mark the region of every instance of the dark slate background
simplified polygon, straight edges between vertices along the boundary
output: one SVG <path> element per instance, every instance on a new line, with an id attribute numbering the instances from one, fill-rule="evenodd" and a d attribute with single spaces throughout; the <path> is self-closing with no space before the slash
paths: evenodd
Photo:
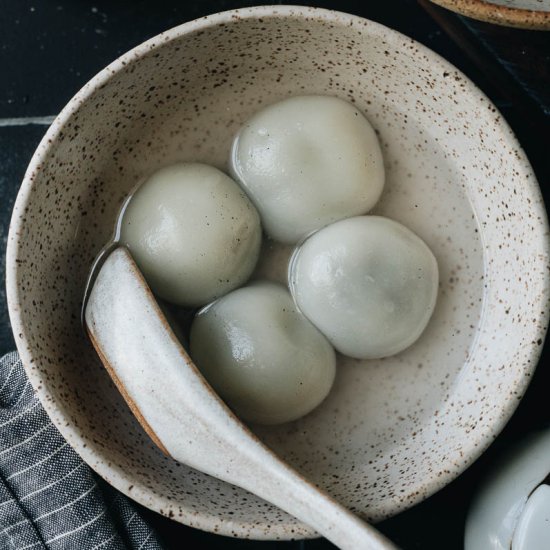
<path id="1" fill-rule="evenodd" d="M 262 2 L 215 0 L 98 0 L 0 0 L 0 280 L 5 277 L 5 249 L 9 220 L 14 200 L 26 167 L 49 122 L 85 82 L 119 55 L 161 31 L 204 15 L 233 8 L 255 5 Z M 550 140 L 550 33 L 505 29 L 462 18 L 422 0 L 387 0 L 373 2 L 344 1 L 318 1 L 315 5 L 356 14 L 378 21 L 420 41 L 452 62 L 480 86 L 496 104 L 516 132 L 532 163 L 547 201 L 550 181 L 550 163 L 548 159 Z M 549 424 L 550 416 L 547 396 L 550 379 L 545 359 L 548 355 L 546 346 L 540 365 L 525 399 L 505 430 L 485 455 L 457 480 L 431 498 L 411 510 L 378 526 L 404 549 L 462 549 L 465 514 L 473 492 L 502 450 L 528 430 Z M 151 512 L 146 512 L 170 549 L 193 548 L 312 550 L 334 548 L 323 540 L 289 543 L 272 543 L 234 540 L 201 532 L 178 524 Z M 7 313 L 4 284 L 0 288 L 0 355 L 14 347 Z"/>

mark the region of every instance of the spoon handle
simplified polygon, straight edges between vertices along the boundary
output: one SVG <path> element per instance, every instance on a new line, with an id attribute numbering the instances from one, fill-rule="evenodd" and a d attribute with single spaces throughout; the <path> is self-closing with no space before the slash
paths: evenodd
<path id="1" fill-rule="evenodd" d="M 87 331 L 103 363 L 134 414 L 149 435 L 165 454 L 196 469 L 243 488 L 272 503 L 304 522 L 344 550 L 376 550 L 396 548 L 384 536 L 309 483 L 265 446 L 226 406 L 203 378 L 171 330 L 155 299 L 127 250 L 121 247 L 110 254 L 101 267 L 87 301 L 85 319 Z"/>
<path id="2" fill-rule="evenodd" d="M 301 476 L 260 443 L 255 452 L 249 447 L 248 452 L 248 467 L 245 474 L 242 470 L 238 472 L 237 478 L 228 473 L 225 480 L 245 488 L 289 513 L 314 529 L 321 535 L 343 550 L 389 550 L 398 548 L 373 527 L 359 518 Z M 244 458 L 241 453 L 240 462 Z"/>

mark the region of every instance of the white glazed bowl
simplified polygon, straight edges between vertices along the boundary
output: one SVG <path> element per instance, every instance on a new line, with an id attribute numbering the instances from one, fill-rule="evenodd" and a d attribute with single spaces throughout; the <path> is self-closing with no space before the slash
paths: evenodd
<path id="1" fill-rule="evenodd" d="M 546 214 L 537 183 L 520 146 L 492 104 L 461 73 L 425 47 L 385 27 L 360 18 L 318 9 L 279 6 L 246 9 L 209 16 L 163 33 L 123 56 L 90 81 L 61 112 L 34 154 L 16 203 L 8 244 L 8 301 L 16 340 L 28 374 L 44 406 L 63 435 L 90 466 L 121 491 L 150 508 L 188 525 L 227 535 L 265 539 L 287 539 L 313 536 L 311 529 L 251 495 L 168 459 L 148 439 L 119 395 L 85 337 L 79 321 L 84 286 L 93 258 L 109 238 L 120 203 L 141 176 L 175 160 L 195 160 L 226 168 L 231 139 L 241 123 L 262 106 L 299 93 L 332 94 L 353 102 L 365 113 L 380 135 L 387 173 L 386 189 L 374 212 L 399 220 L 427 241 L 439 261 L 441 284 L 436 312 L 419 342 L 391 359 L 363 362 L 340 358 L 335 388 L 321 407 L 303 419 L 287 425 L 255 430 L 265 441 L 304 474 L 360 515 L 375 521 L 396 514 L 439 490 L 473 462 L 498 434 L 518 404 L 534 371 L 546 329 L 548 306 L 548 242 Z M 284 264 L 273 270 L 268 261 L 261 268 L 276 279 Z"/>

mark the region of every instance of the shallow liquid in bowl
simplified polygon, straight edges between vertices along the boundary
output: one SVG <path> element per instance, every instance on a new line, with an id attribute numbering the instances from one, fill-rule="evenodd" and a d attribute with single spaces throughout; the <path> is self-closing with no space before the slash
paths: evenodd
<path id="1" fill-rule="evenodd" d="M 469 201 L 460 183 L 461 175 L 437 141 L 410 116 L 396 106 L 382 118 L 384 98 L 372 94 L 368 105 L 357 103 L 378 131 L 383 151 L 386 173 L 386 184 L 380 201 L 371 212 L 395 219 L 410 228 L 426 242 L 437 258 L 440 272 L 440 287 L 435 312 L 425 332 L 413 346 L 396 356 L 380 360 L 356 360 L 340 355 L 335 384 L 326 401 L 311 414 L 295 422 L 277 427 L 252 426 L 253 430 L 270 446 L 316 483 L 329 489 L 334 496 L 349 506 L 361 510 L 364 492 L 357 490 L 357 475 L 345 475 L 363 462 L 366 443 L 369 449 L 370 469 L 385 470 L 389 448 L 407 447 L 422 425 L 430 423 L 435 413 L 447 397 L 469 354 L 479 320 L 483 293 L 483 257 L 476 220 Z M 289 95 L 283 85 L 256 93 L 262 102 L 254 102 L 233 115 L 231 100 L 197 99 L 194 110 L 201 115 L 190 118 L 185 110 L 162 124 L 157 131 L 171 138 L 163 143 L 162 157 L 153 146 L 142 145 L 124 163 L 139 180 L 144 176 L 140 169 L 150 173 L 151 168 L 177 161 L 199 161 L 212 164 L 227 172 L 231 140 L 239 125 L 263 106 Z M 286 284 L 288 255 L 293 248 L 266 240 L 254 278 L 265 278 Z M 407 119 L 407 131 L 389 119 Z M 255 97 L 254 84 L 249 84 L 248 94 Z M 335 479 L 334 471 L 342 472 Z"/>

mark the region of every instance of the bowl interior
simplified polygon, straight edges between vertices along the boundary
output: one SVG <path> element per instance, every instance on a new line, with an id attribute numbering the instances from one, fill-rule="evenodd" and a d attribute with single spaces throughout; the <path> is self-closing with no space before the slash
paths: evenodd
<path id="1" fill-rule="evenodd" d="M 379 521 L 425 498 L 461 472 L 495 437 L 513 410 L 533 370 L 546 325 L 547 275 L 546 219 L 541 197 L 527 161 L 492 105 L 459 72 L 417 43 L 377 24 L 342 14 L 308 9 L 278 7 L 243 10 L 198 20 L 155 38 L 111 65 L 75 98 L 51 128 L 31 164 L 15 210 L 8 254 L 10 311 L 24 361 L 34 386 L 56 424 L 88 463 L 121 490 L 146 505 L 187 524 L 230 535 L 259 538 L 292 538 L 313 535 L 310 529 L 256 497 L 168 459 L 147 438 L 114 387 L 82 331 L 79 320 L 85 282 L 94 257 L 110 237 L 117 212 L 126 195 L 144 175 L 177 160 L 202 161 L 227 170 L 230 142 L 239 125 L 264 105 L 297 94 L 334 94 L 355 103 L 376 127 L 383 149 L 388 182 L 375 212 L 404 223 L 426 241 L 438 259 L 441 280 L 437 308 L 427 329 L 417 344 L 393 358 L 362 362 L 340 357 L 335 387 L 323 405 L 302 420 L 282 426 L 254 428 L 261 438 L 309 478 L 364 517 Z M 258 275 L 280 280 L 284 277 L 286 250 L 267 245 Z"/>

